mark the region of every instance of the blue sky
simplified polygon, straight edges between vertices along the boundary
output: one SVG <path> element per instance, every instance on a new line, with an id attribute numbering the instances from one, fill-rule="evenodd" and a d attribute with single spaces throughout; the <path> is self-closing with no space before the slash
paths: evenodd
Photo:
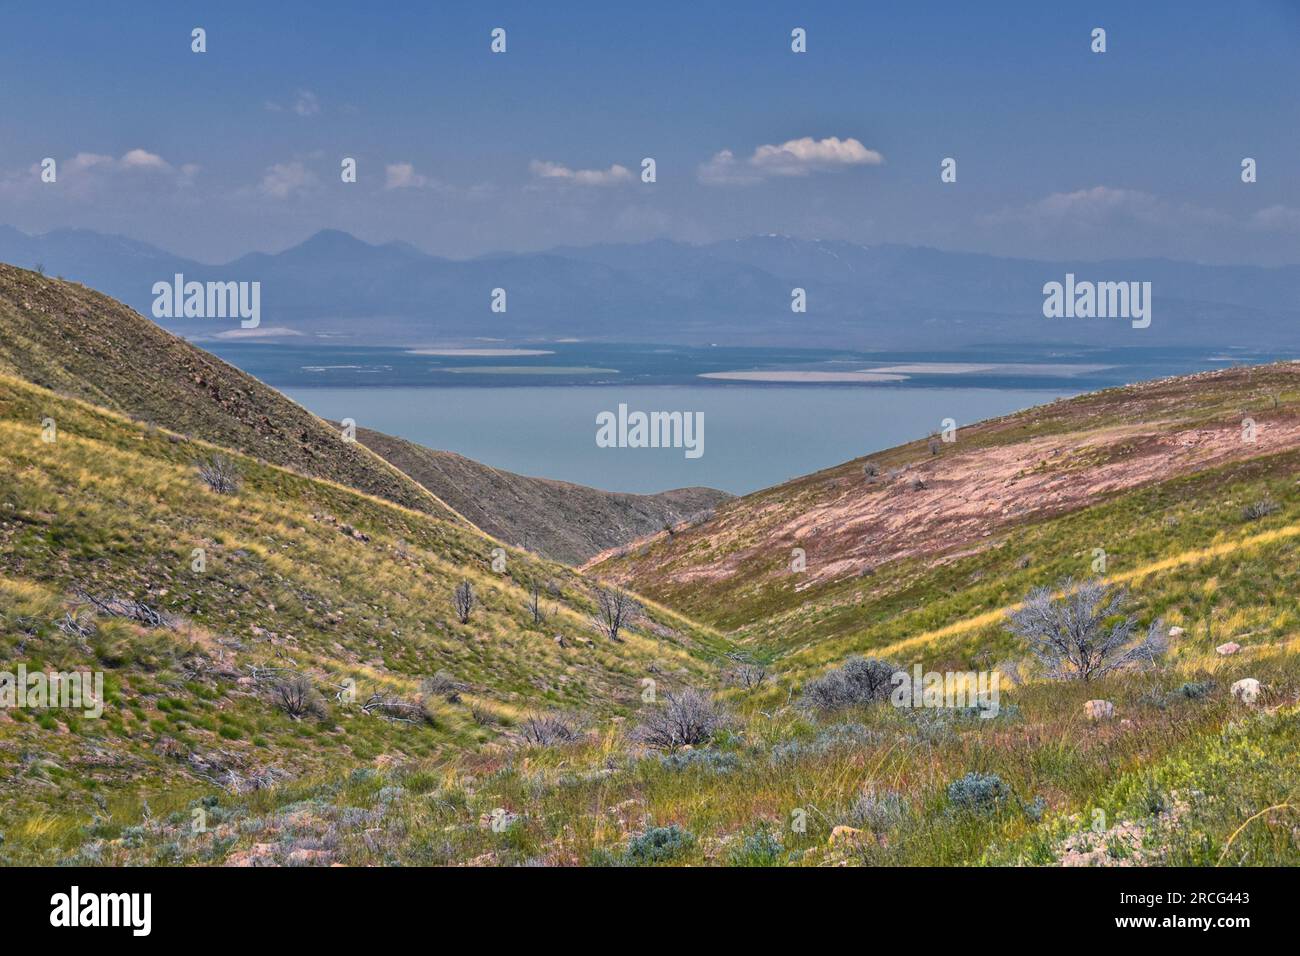
<path id="1" fill-rule="evenodd" d="M 117 232 L 209 261 L 292 245 L 322 227 L 343 228 L 373 242 L 400 238 L 442 256 L 665 237 L 698 242 L 766 232 L 1043 257 L 1165 256 L 1220 262 L 1300 263 L 1300 104 L 1297 100 L 1300 6 L 1295 3 L 517 3 L 12 3 L 6 4 L 0 47 L 0 221 L 33 232 L 68 226 Z M 41 184 L 33 169 L 47 155 L 60 163 L 59 183 Z M 959 164 L 956 184 L 939 182 L 939 161 L 951 155 Z M 1259 182 L 1242 184 L 1239 165 L 1246 155 L 1259 161 Z M 339 161 L 357 158 L 359 182 L 340 183 Z M 507 29 L 507 53 L 488 52 L 493 27 Z M 794 26 L 808 30 L 808 53 L 789 51 Z M 190 52 L 190 30 L 207 29 L 208 53 Z M 655 157 L 659 181 L 640 183 L 640 161 Z M 1107 53 L 1089 51 L 1092 28 L 1107 29 Z"/>

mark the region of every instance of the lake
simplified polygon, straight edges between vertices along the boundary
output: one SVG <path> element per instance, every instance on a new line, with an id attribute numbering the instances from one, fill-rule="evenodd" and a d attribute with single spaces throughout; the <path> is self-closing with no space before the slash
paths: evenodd
<path id="1" fill-rule="evenodd" d="M 1112 349 L 1054 346 L 968 348 L 959 351 L 903 352 L 553 342 L 486 341 L 467 347 L 400 348 L 206 341 L 204 347 L 280 390 L 323 418 L 353 418 L 358 424 L 519 473 L 570 481 L 611 490 L 645 493 L 686 486 L 708 486 L 743 494 L 929 434 L 950 417 L 960 426 L 1071 395 L 1120 384 L 1274 358 L 1241 351 L 1226 355 L 1197 349 Z M 688 458 L 683 448 L 598 447 L 597 414 L 616 413 L 621 403 L 631 412 L 675 412 L 703 416 L 703 455 Z"/>
<path id="2" fill-rule="evenodd" d="M 711 386 L 551 387 L 410 387 L 368 388 L 294 387 L 281 390 L 319 416 L 335 420 L 351 417 L 358 424 L 522 474 L 565 480 L 611 490 L 645 493 L 686 486 L 710 486 L 740 495 L 929 434 L 951 416 L 959 426 L 1063 397 L 1062 391 L 822 386 L 815 387 Z M 632 410 L 698 412 L 703 416 L 703 455 L 688 459 L 683 448 L 597 447 L 597 414 L 616 411 L 620 402 Z"/>

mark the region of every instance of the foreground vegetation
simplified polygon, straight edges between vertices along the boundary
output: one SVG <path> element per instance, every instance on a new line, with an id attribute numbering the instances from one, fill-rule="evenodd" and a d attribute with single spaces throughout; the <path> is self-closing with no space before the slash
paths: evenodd
<path id="1" fill-rule="evenodd" d="M 770 716 L 749 708 L 709 746 L 666 753 L 640 747 L 617 724 L 594 727 L 580 741 L 550 747 L 524 745 L 453 757 L 379 763 L 252 793 L 167 794 L 148 807 L 111 805 L 88 817 L 37 815 L 7 833 L 9 862 L 305 864 L 603 865 L 656 863 L 738 865 L 1163 863 L 1256 865 L 1300 862 L 1294 802 L 1300 775 L 1294 756 L 1300 717 L 1294 707 L 1249 709 L 1226 693 L 1240 666 L 1215 672 L 1203 694 L 1175 675 L 1152 676 L 1130 687 L 1119 681 L 1101 688 L 1128 715 L 1126 726 L 1088 727 L 1082 717 L 1083 688 L 1028 687 L 1012 695 L 1003 716 L 990 720 L 944 712 L 896 710 L 885 705 L 813 719 L 788 708 Z M 1276 661 L 1251 668 L 1281 694 L 1295 696 L 1295 672 Z M 998 782 L 993 788 L 972 786 L 969 776 Z"/>

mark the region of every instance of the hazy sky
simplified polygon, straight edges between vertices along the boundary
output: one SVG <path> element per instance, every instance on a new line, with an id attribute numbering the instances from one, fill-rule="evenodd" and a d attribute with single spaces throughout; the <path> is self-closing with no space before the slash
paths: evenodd
<path id="1" fill-rule="evenodd" d="M 0 221 L 33 233 L 68 226 L 120 233 L 211 262 L 294 244 L 322 227 L 341 228 L 373 242 L 400 238 L 442 256 L 663 237 L 699 241 L 768 232 L 1043 257 L 1166 256 L 1220 262 L 1300 262 L 1300 6 L 1295 3 L 722 3 L 239 3 L 6 2 L 0 34 Z M 57 159 L 58 183 L 40 183 L 39 162 Z M 359 182 L 340 182 L 340 160 L 357 159 Z M 1241 182 L 1242 157 L 1258 160 L 1258 183 Z M 940 162 L 957 159 L 957 183 L 940 183 Z M 191 53 L 191 29 L 207 30 L 207 53 Z M 488 50 L 494 27 L 508 31 L 504 55 Z M 806 28 L 808 53 L 790 51 L 794 27 Z M 1107 53 L 1090 51 L 1093 27 L 1106 28 Z M 641 183 L 641 160 L 656 159 L 658 182 Z"/>

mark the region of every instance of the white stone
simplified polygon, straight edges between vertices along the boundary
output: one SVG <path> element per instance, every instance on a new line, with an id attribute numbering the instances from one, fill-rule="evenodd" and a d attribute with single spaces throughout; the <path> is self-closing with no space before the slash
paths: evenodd
<path id="1" fill-rule="evenodd" d="M 1234 683 L 1231 688 L 1232 695 L 1247 704 L 1255 703 L 1261 692 L 1261 683 L 1256 678 L 1243 678 Z"/>
<path id="2" fill-rule="evenodd" d="M 1101 720 L 1113 718 L 1115 709 L 1113 703 L 1105 700 L 1096 699 L 1087 701 L 1084 705 L 1085 712 L 1090 720 Z"/>

